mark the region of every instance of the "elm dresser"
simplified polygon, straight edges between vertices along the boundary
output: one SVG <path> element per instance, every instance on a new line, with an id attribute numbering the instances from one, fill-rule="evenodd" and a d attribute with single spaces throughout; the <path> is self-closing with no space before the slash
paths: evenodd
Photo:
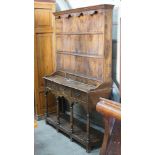
<path id="1" fill-rule="evenodd" d="M 112 77 L 111 73 L 112 69 L 112 13 L 113 5 L 99 5 L 93 6 L 80 8 L 57 12 L 54 13 L 56 21 L 56 71 L 52 75 L 48 75 L 44 77 L 45 85 L 45 99 L 49 93 L 55 94 L 57 107 L 57 112 L 52 114 L 48 112 L 48 106 L 46 106 L 46 121 L 49 124 L 55 127 L 57 130 L 62 132 L 69 136 L 71 140 L 74 140 L 86 147 L 86 151 L 90 152 L 91 148 L 102 143 L 102 133 L 92 127 L 91 123 L 91 117 L 92 111 L 95 111 L 96 104 L 99 100 L 99 97 L 108 98 L 111 93 L 112 81 Z M 86 120 L 87 121 L 83 122 L 73 117 L 74 109 L 74 104 L 79 104 L 83 108 L 86 113 Z M 62 106 L 65 98 L 68 102 L 70 112 L 66 113 Z M 48 100 L 46 98 L 46 105 L 48 105 Z"/>

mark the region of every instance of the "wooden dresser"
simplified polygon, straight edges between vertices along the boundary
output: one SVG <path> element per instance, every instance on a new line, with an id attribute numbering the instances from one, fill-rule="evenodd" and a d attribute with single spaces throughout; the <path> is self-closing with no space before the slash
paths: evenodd
<path id="1" fill-rule="evenodd" d="M 90 123 L 92 111 L 95 110 L 96 104 L 101 96 L 108 99 L 111 93 L 112 81 L 111 75 L 112 65 L 112 13 L 113 5 L 99 5 L 95 6 L 81 8 L 58 12 L 54 13 L 56 20 L 56 72 L 50 75 L 44 77 L 45 83 L 45 88 L 46 104 L 48 105 L 48 101 L 47 99 L 48 95 L 52 93 L 56 96 L 57 108 L 57 112 L 55 113 L 49 114 L 48 107 L 46 109 L 46 122 L 52 125 L 69 136 L 71 140 L 75 140 L 77 141 L 86 147 L 88 153 L 92 147 L 98 145 L 102 142 L 102 133 L 93 128 Z M 84 123 L 79 119 L 73 118 L 74 108 L 74 104 L 79 104 L 83 109 L 86 113 L 86 123 Z M 67 100 L 70 108 L 70 113 L 68 114 L 62 107 L 65 98 Z"/>
<path id="2" fill-rule="evenodd" d="M 35 0 L 34 5 L 34 20 L 35 18 L 34 25 L 34 48 L 34 69 L 35 73 L 34 76 L 34 80 L 35 86 L 34 84 L 35 100 L 35 115 L 36 115 L 38 119 L 43 117 L 45 112 L 45 107 L 44 88 L 44 81 L 42 77 L 46 75 L 50 74 L 55 71 L 55 22 L 55 18 L 53 14 L 54 11 L 55 13 L 55 3 L 47 2 L 36 2 Z M 48 96 L 48 98 L 50 105 L 49 111 L 51 111 L 51 112 L 55 109 L 54 104 L 55 104 L 54 97 L 52 94 Z"/>

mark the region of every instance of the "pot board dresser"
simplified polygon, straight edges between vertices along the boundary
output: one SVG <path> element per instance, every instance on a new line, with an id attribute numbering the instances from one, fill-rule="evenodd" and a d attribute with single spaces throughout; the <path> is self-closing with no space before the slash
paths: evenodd
<path id="1" fill-rule="evenodd" d="M 112 72 L 112 13 L 113 5 L 99 5 L 93 6 L 80 8 L 57 12 L 54 13 L 56 21 L 56 71 L 52 75 L 48 75 L 44 77 L 45 85 L 45 95 L 46 99 L 49 93 L 53 93 L 56 96 L 57 112 L 52 114 L 48 113 L 48 106 L 46 106 L 46 123 L 47 123 L 55 127 L 59 131 L 63 132 L 69 136 L 71 140 L 75 140 L 86 147 L 87 152 L 90 152 L 91 148 L 102 143 L 102 133 L 92 127 L 90 122 L 91 118 L 92 111 L 95 111 L 96 104 L 99 100 L 100 97 L 109 98 L 111 93 L 112 81 L 111 70 Z M 86 113 L 86 124 L 77 119 L 73 118 L 74 108 L 74 104 L 79 104 L 83 108 Z M 70 113 L 66 114 L 61 105 L 62 105 L 65 98 L 67 100 L 70 108 Z M 46 105 L 48 105 L 47 100 L 46 101 Z"/>

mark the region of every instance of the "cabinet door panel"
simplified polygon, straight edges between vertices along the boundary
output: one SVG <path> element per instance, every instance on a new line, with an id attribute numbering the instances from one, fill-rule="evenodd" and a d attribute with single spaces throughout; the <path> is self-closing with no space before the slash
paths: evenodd
<path id="1" fill-rule="evenodd" d="M 35 31 L 34 37 L 35 35 L 34 42 L 34 62 L 35 74 L 34 81 L 35 101 L 35 114 L 38 116 L 43 116 L 45 113 L 45 106 L 44 85 L 43 76 L 51 74 L 55 71 L 55 35 L 54 30 L 55 24 L 55 18 L 53 14 L 54 11 L 55 13 L 55 3 L 43 2 L 36 2 L 35 0 L 34 5 L 34 19 L 35 17 L 34 26 L 34 33 Z M 50 112 L 54 110 L 55 110 L 55 99 L 53 95 L 48 95 L 49 110 Z"/>
<path id="2" fill-rule="evenodd" d="M 53 57 L 52 52 L 51 52 L 53 48 L 52 41 L 52 34 L 50 33 L 46 33 L 48 34 L 38 34 L 36 35 L 37 47 L 37 58 L 38 68 L 39 76 L 38 74 L 39 78 L 39 84 L 41 87 L 44 86 L 43 82 L 43 78 L 42 78 L 43 76 L 51 74 L 53 71 Z"/>
<path id="3" fill-rule="evenodd" d="M 51 74 L 54 70 L 53 65 L 53 58 L 54 56 L 52 55 L 53 47 L 52 42 L 53 44 L 52 33 L 47 33 L 45 34 L 36 34 L 36 57 L 37 61 L 38 79 L 38 87 L 39 99 L 40 105 L 39 107 L 42 114 L 44 113 L 45 105 L 44 89 L 44 85 L 43 76 Z M 49 102 L 54 104 L 52 97 L 50 97 Z"/>
<path id="4" fill-rule="evenodd" d="M 37 28 L 41 27 L 44 28 L 42 27 L 47 28 L 51 28 L 53 23 L 52 22 L 52 14 L 51 10 L 47 10 L 37 9 L 35 12 L 35 19 L 38 19 L 36 20 L 35 21 L 35 27 Z"/>

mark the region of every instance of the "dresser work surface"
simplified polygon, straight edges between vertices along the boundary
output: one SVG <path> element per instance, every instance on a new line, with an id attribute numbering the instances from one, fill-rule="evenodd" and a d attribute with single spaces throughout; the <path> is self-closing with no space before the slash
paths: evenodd
<path id="1" fill-rule="evenodd" d="M 46 110 L 46 122 L 51 125 L 55 127 L 57 131 L 61 131 L 69 136 L 71 140 L 75 140 L 81 144 L 86 147 L 87 152 L 90 152 L 91 148 L 98 146 L 102 143 L 102 133 L 93 128 L 90 122 L 91 122 L 92 111 L 95 111 L 96 104 L 99 100 L 100 97 L 109 98 L 111 93 L 112 81 L 111 75 L 112 53 L 112 13 L 113 5 L 97 5 L 99 6 L 94 6 L 63 11 L 58 12 L 54 13 L 56 21 L 56 71 L 52 74 L 44 77 L 45 86 Z M 54 94 L 56 98 L 57 112 L 52 114 L 48 112 L 48 102 L 47 97 L 49 93 Z M 86 114 L 86 121 L 82 122 L 80 119 L 74 118 L 74 104 L 79 104 L 84 110 Z M 70 111 L 66 112 L 63 108 L 63 103 L 68 103 Z"/>
<path id="2" fill-rule="evenodd" d="M 91 90 L 94 90 L 96 87 L 92 85 L 81 83 L 83 82 L 80 82 L 70 79 L 57 75 L 49 77 L 46 77 L 46 79 L 52 82 L 54 82 L 58 84 L 63 85 L 67 87 L 77 89 L 82 91 L 87 92 Z"/>

